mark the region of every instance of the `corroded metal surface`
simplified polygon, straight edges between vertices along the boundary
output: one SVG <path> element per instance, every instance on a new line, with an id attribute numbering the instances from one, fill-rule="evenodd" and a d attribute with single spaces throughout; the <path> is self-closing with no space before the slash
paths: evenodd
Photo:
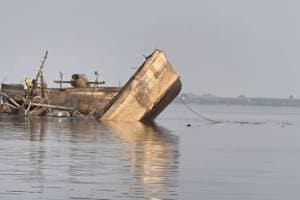
<path id="1" fill-rule="evenodd" d="M 5 93 L 9 96 L 13 97 L 18 95 L 20 96 L 24 96 L 25 92 L 24 91 L 24 86 L 21 84 L 3 84 L 2 82 L 1 87 L 1 92 Z"/>
<path id="2" fill-rule="evenodd" d="M 173 69 L 162 50 L 155 50 L 147 59 L 121 90 L 99 115 L 98 118 L 101 120 L 134 121 L 150 121 L 156 118 L 175 97 L 177 96 L 181 89 L 181 83 L 179 77 Z"/>
<path id="3" fill-rule="evenodd" d="M 48 102 L 53 105 L 60 106 L 65 106 L 74 108 L 83 114 L 89 114 L 96 110 L 96 109 L 105 107 L 121 89 L 118 87 L 91 87 L 89 88 L 71 88 L 59 89 L 51 88 L 47 89 Z M 17 96 L 23 97 L 25 93 L 23 86 L 24 85 L 1 84 L 1 91 L 5 93 L 14 98 Z M 38 95 L 40 92 L 39 87 L 37 91 Z"/>
<path id="4" fill-rule="evenodd" d="M 118 92 L 120 89 L 116 87 L 105 87 L 101 88 L 71 88 L 63 90 L 53 90 L 55 89 L 50 90 L 49 95 L 49 102 L 50 104 L 63 106 L 73 107 L 77 110 L 83 114 L 87 115 L 88 114 L 92 114 L 98 108 L 102 108 L 108 104 Z"/>

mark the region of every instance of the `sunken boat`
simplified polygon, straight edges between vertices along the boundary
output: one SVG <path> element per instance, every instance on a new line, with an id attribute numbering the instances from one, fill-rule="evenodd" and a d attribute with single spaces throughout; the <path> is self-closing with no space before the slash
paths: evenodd
<path id="1" fill-rule="evenodd" d="M 142 122 L 152 121 L 174 100 L 181 90 L 181 83 L 180 78 L 174 70 L 163 51 L 156 49 L 152 54 L 148 56 L 142 64 L 123 87 L 110 87 L 104 86 L 104 82 L 98 81 L 98 76 L 95 82 L 88 81 L 84 74 L 74 74 L 69 82 L 62 80 L 62 74 L 60 80 L 53 82 L 61 84 L 59 88 L 48 88 L 44 82 L 42 71 L 48 52 L 45 54 L 35 79 L 25 82 L 25 84 L 1 84 L 1 94 L 3 102 L 0 108 L 0 113 L 41 116 L 41 115 L 60 116 L 92 116 L 99 120 L 112 121 L 144 121 Z M 71 84 L 72 87 L 61 87 L 66 83 Z"/>

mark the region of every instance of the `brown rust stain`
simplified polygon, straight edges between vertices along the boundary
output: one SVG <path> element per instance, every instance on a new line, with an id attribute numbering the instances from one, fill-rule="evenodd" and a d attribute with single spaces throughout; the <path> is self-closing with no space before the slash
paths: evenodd
<path id="1" fill-rule="evenodd" d="M 114 98 L 104 112 L 100 117 L 101 120 L 138 121 L 151 121 L 177 96 L 181 88 L 176 83 L 180 82 L 179 77 L 175 72 L 163 52 L 159 50 L 155 50 L 153 53 L 143 64 Z"/>

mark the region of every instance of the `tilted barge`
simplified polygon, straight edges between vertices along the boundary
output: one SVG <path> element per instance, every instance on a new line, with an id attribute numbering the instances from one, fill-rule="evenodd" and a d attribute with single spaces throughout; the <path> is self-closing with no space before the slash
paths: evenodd
<path id="1" fill-rule="evenodd" d="M 83 115 L 94 115 L 98 120 L 113 121 L 152 121 L 170 104 L 179 93 L 181 89 L 181 83 L 180 78 L 176 73 L 167 59 L 165 54 L 160 50 L 155 50 L 151 55 L 147 57 L 145 61 L 123 87 L 87 87 L 65 88 L 46 88 L 47 104 L 35 104 L 26 99 L 26 93 L 24 90 L 24 85 L 6 84 L 1 84 L 1 93 L 4 100 L 4 104 L 8 104 L 13 108 L 18 107 L 19 103 L 21 108 L 17 109 L 18 111 L 22 109 L 26 111 L 30 105 L 34 105 L 39 108 L 47 108 L 37 114 L 44 114 L 47 110 L 52 109 L 59 108 L 67 110 L 75 110 Z M 36 89 L 37 96 L 41 96 L 41 88 Z M 5 111 L 4 107 L 2 104 L 2 112 Z M 15 105 L 12 101 L 16 101 Z"/>

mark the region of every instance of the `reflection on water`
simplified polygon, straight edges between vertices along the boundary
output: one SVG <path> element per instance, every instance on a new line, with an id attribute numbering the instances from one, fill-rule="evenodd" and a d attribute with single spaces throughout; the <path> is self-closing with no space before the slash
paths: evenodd
<path id="1" fill-rule="evenodd" d="M 121 153 L 121 158 L 126 161 L 131 162 L 131 166 L 127 167 L 126 171 L 134 176 L 134 184 L 132 188 L 134 191 L 137 187 L 139 189 L 133 192 L 136 194 L 140 193 L 142 198 L 144 196 L 158 199 L 162 197 L 166 198 L 170 193 L 175 199 L 177 195 L 176 190 L 177 185 L 176 178 L 178 165 L 177 161 L 178 155 L 177 144 L 178 146 L 178 137 L 169 134 L 162 128 L 153 126 L 146 126 L 140 123 L 114 123 L 112 122 L 104 124 L 111 129 L 113 133 L 123 146 L 123 150 Z"/>
<path id="2" fill-rule="evenodd" d="M 32 141 L 37 140 L 43 140 L 45 136 L 45 132 L 47 127 L 47 125 L 46 121 L 42 118 L 25 118 L 25 130 L 24 132 L 26 137 L 28 138 L 25 138 Z"/>
<path id="3" fill-rule="evenodd" d="M 65 119 L 53 118 L 23 118 L 0 116 L 0 138 L 1 142 L 0 155 L 0 179 L 1 183 L 0 194 L 0 199 L 141 199 L 178 199 L 178 179 L 177 181 L 179 162 L 178 137 L 171 134 L 166 129 L 153 125 L 145 125 L 138 123 L 108 123 L 102 124 L 92 120 Z"/>

